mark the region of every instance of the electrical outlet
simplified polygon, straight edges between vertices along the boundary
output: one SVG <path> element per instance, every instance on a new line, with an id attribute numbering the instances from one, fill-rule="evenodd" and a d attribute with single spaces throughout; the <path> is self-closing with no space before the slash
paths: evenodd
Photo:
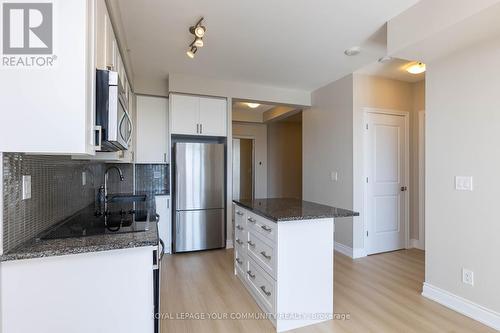
<path id="1" fill-rule="evenodd" d="M 474 275 L 473 271 L 463 268 L 462 271 L 462 282 L 466 284 L 468 284 L 472 286 L 474 285 Z"/>
<path id="2" fill-rule="evenodd" d="M 472 191 L 473 189 L 473 178 L 470 176 L 456 176 L 455 179 L 455 189 L 461 191 Z"/>
<path id="3" fill-rule="evenodd" d="M 153 177 L 154 179 L 158 179 L 161 178 L 161 172 L 157 171 L 153 172 Z"/>
<path id="4" fill-rule="evenodd" d="M 86 186 L 86 173 L 84 170 L 82 173 L 82 186 Z"/>
<path id="5" fill-rule="evenodd" d="M 31 198 L 31 176 L 29 175 L 23 175 L 22 178 L 22 200 L 26 200 Z"/>

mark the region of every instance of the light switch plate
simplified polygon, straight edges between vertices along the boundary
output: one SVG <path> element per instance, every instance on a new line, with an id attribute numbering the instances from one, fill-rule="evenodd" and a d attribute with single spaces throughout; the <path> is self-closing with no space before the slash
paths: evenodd
<path id="1" fill-rule="evenodd" d="M 22 178 L 22 200 L 30 199 L 31 197 L 31 176 L 29 175 L 23 175 Z"/>
<path id="2" fill-rule="evenodd" d="M 330 176 L 330 180 L 332 181 L 336 181 L 334 182 L 338 181 L 338 172 L 336 171 L 331 171 Z"/>
<path id="3" fill-rule="evenodd" d="M 473 177 L 471 176 L 456 176 L 455 179 L 455 189 L 461 191 L 473 191 Z"/>

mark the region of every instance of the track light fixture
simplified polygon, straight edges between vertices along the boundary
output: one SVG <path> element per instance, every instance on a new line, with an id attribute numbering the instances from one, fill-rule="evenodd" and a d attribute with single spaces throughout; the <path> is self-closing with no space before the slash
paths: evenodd
<path id="1" fill-rule="evenodd" d="M 203 37 L 205 36 L 206 31 L 206 27 L 201 25 L 204 18 L 203 17 L 194 25 L 189 28 L 189 32 L 194 35 L 194 40 L 189 46 L 189 48 L 187 52 L 187 56 L 191 58 L 194 58 L 194 56 L 198 48 L 202 48 L 204 45 Z"/>

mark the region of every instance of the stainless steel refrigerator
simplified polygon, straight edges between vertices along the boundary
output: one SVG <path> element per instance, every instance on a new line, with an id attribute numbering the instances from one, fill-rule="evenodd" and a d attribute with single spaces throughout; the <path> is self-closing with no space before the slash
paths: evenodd
<path id="1" fill-rule="evenodd" d="M 174 226 L 174 252 L 185 252 L 219 248 L 225 248 L 225 144 L 210 143 L 176 142 L 174 146 L 175 189 L 174 198 L 175 203 Z"/>

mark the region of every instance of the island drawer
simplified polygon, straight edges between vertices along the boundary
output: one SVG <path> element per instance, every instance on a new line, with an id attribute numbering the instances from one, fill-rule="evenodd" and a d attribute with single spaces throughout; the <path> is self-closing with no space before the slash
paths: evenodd
<path id="1" fill-rule="evenodd" d="M 251 257 L 255 262 L 269 274 L 274 278 L 276 278 L 276 250 L 274 244 L 270 241 L 255 232 L 252 230 L 248 233 L 247 250 L 247 255 Z"/>
<path id="2" fill-rule="evenodd" d="M 241 231 L 237 229 L 236 228 L 235 233 L 234 247 L 240 249 L 245 249 L 247 244 L 248 236 L 248 232 L 246 231 Z"/>
<path id="3" fill-rule="evenodd" d="M 276 281 L 268 274 L 257 264 L 253 260 L 252 258 L 248 258 L 248 267 L 246 279 L 249 288 L 254 295 L 257 301 L 263 308 L 263 310 L 274 313 L 275 312 L 276 296 Z"/>
<path id="4" fill-rule="evenodd" d="M 265 237 L 274 242 L 276 240 L 277 228 L 277 223 L 268 220 L 258 215 L 248 211 L 246 213 L 247 223 L 249 230 L 254 230 Z"/>
<path id="5" fill-rule="evenodd" d="M 246 252 L 242 252 L 242 251 L 236 248 L 235 251 L 235 265 L 237 274 L 243 282 L 244 281 L 246 280 L 246 271 L 248 270 L 247 266 L 248 268 L 247 261 L 248 263 Z"/>

